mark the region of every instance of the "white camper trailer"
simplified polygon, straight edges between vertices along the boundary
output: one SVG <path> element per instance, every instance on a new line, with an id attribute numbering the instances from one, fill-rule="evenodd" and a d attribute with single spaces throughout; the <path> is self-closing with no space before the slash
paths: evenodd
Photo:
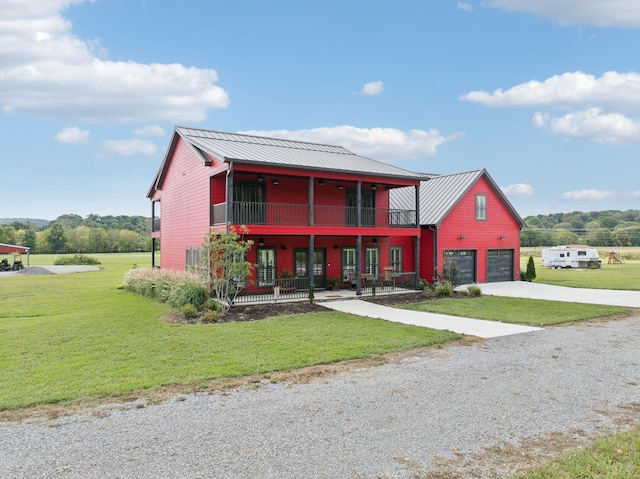
<path id="1" fill-rule="evenodd" d="M 554 269 L 563 268 L 587 268 L 596 269 L 601 267 L 601 262 L 597 250 L 587 246 L 558 246 L 551 248 L 546 248 L 542 250 L 542 266 Z"/>

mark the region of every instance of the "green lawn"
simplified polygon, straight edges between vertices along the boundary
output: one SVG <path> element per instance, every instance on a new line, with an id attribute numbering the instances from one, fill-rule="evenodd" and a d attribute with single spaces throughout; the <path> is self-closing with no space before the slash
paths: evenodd
<path id="1" fill-rule="evenodd" d="M 630 259 L 623 264 L 607 264 L 606 258 L 600 269 L 571 268 L 567 269 L 551 269 L 542 266 L 540 257 L 534 257 L 537 277 L 534 282 L 556 285 L 583 288 L 633 290 L 640 290 L 640 261 Z M 528 256 L 521 256 L 520 260 L 521 270 L 525 272 Z"/>
<path id="2" fill-rule="evenodd" d="M 392 351 L 437 344 L 460 338 L 454 334 L 374 320 L 333 312 L 274 318 L 255 322 L 202 325 L 180 325 L 161 322 L 157 318 L 169 311 L 168 307 L 117 288 L 124 274 L 134 263 L 141 267 L 149 266 L 149 254 L 122 254 L 118 255 L 93 255 L 102 261 L 103 271 L 88 273 L 34 276 L 26 275 L 0 279 L 0 410 L 40 404 L 69 401 L 89 396 L 118 395 L 135 390 L 167 385 L 188 384 L 209 379 L 271 372 L 349 359 L 370 357 Z M 52 264 L 55 258 L 32 255 L 31 266 Z"/>
<path id="3" fill-rule="evenodd" d="M 631 309 L 622 307 L 548 301 L 529 299 L 501 297 L 484 296 L 452 299 L 443 299 L 431 300 L 420 303 L 402 305 L 410 309 L 471 318 L 493 320 L 508 323 L 515 323 L 529 325 L 550 325 L 615 315 L 630 314 Z"/>

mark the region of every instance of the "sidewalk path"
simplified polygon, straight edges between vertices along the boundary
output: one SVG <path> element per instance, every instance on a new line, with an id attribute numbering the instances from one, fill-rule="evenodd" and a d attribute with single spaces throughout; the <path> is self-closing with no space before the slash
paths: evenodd
<path id="1" fill-rule="evenodd" d="M 330 309 L 372 318 L 383 319 L 389 321 L 441 330 L 448 330 L 460 334 L 475 336 L 482 338 L 491 338 L 535 331 L 540 330 L 541 328 L 505 323 L 467 318 L 388 307 L 360 300 L 347 300 L 317 303 Z"/>
<path id="2" fill-rule="evenodd" d="M 640 308 L 640 291 L 608 290 L 600 289 L 575 288 L 530 282 L 516 281 L 488 283 L 480 285 L 483 295 L 490 295 L 559 301 Z"/>

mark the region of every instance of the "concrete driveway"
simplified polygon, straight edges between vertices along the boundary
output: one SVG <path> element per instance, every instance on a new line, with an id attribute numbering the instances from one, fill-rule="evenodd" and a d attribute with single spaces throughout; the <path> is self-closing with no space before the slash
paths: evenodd
<path id="1" fill-rule="evenodd" d="M 618 306 L 640 308 L 640 291 L 608 290 L 598 289 L 575 288 L 520 281 L 507 281 L 509 282 L 486 283 L 478 285 L 481 289 L 483 295 L 501 296 L 559 301 Z M 457 288 L 466 288 L 468 285 Z"/>

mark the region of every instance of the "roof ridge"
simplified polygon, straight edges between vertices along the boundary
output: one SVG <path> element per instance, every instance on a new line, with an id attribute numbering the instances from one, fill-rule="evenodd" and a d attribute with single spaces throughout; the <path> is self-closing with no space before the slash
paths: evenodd
<path id="1" fill-rule="evenodd" d="M 176 129 L 188 136 L 197 136 L 195 135 L 189 135 L 186 131 L 192 130 L 211 134 L 207 137 L 215 136 L 217 140 L 250 144 L 258 144 L 268 146 L 273 146 L 296 149 L 319 151 L 329 151 L 334 153 L 354 155 L 356 154 L 339 145 L 333 145 L 281 138 L 268 137 L 245 133 L 229 132 L 199 128 L 183 127 L 176 127 Z M 199 138 L 208 138 L 204 135 L 198 135 Z M 249 139 L 257 140 L 255 141 L 245 141 Z M 233 137 L 241 137 L 237 140 Z M 306 148 L 300 147 L 303 145 L 307 146 Z"/>

